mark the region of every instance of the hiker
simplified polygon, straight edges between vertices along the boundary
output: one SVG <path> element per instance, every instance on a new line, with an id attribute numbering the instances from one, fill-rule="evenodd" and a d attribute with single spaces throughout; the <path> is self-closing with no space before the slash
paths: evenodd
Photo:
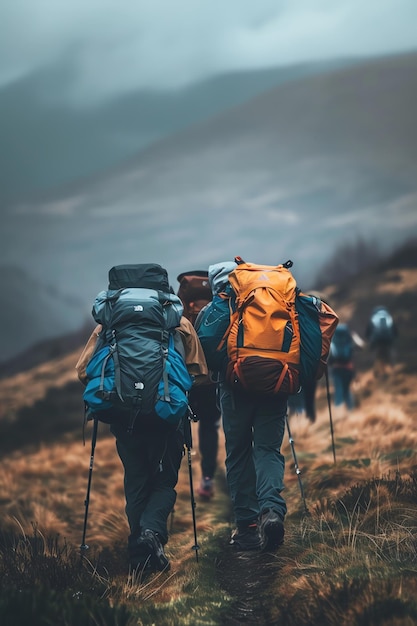
<path id="1" fill-rule="evenodd" d="M 355 371 L 353 359 L 353 355 L 355 347 L 363 348 L 365 344 L 363 340 L 355 331 L 351 331 L 349 327 L 346 323 L 339 323 L 334 333 L 331 343 L 328 363 L 329 365 L 334 387 L 334 403 L 336 407 L 341 407 L 344 405 L 348 410 L 352 410 L 355 405 L 355 400 L 351 389 L 351 385 L 354 379 Z"/>
<path id="2" fill-rule="evenodd" d="M 365 335 L 370 348 L 374 355 L 374 363 L 373 368 L 375 378 L 385 378 L 390 372 L 394 364 L 394 348 L 395 342 L 398 336 L 398 328 L 394 321 L 392 316 L 385 306 L 379 305 L 373 309 L 371 316 L 367 325 Z"/>
<path id="3" fill-rule="evenodd" d="M 310 377 L 301 387 L 300 391 L 297 393 L 288 397 L 288 411 L 289 417 L 295 413 L 298 414 L 306 413 L 304 414 L 313 425 L 316 420 L 316 395 L 318 378 L 314 377 Z M 320 302 L 326 306 L 328 305 L 321 292 L 315 290 L 311 291 L 304 292 L 307 298 L 312 298 L 315 307 L 317 302 Z M 299 315 L 299 321 L 303 320 Z"/>
<path id="4" fill-rule="evenodd" d="M 300 388 L 315 389 L 316 381 L 323 375 L 334 331 L 339 318 L 330 307 L 315 296 L 301 293 L 291 272 L 292 261 L 275 266 L 246 263 L 238 256 L 233 262 L 224 262 L 209 266 L 208 272 L 213 298 L 199 314 L 195 326 L 211 374 L 218 382 L 221 410 L 226 447 L 226 477 L 231 498 L 236 526 L 229 543 L 236 551 L 275 550 L 284 542 L 284 523 L 287 507 L 283 497 L 285 460 L 281 448 L 285 427 L 289 394 L 295 394 Z"/>
<path id="5" fill-rule="evenodd" d="M 217 366 L 217 374 L 220 403 L 226 447 L 226 476 L 233 507 L 236 529 L 232 534 L 230 544 L 236 551 L 275 550 L 284 540 L 284 520 L 287 509 L 285 501 L 282 496 L 285 461 L 281 448 L 284 432 L 288 397 L 286 393 L 270 395 L 248 391 L 240 384 L 234 383 L 228 375 L 230 361 L 227 350 L 223 359 Z M 202 333 L 214 327 L 216 319 L 221 320 L 223 325 L 219 336 L 229 324 L 227 285 L 230 289 L 229 279 L 237 268 L 236 263 L 225 262 L 209 266 L 209 278 L 211 285 L 218 283 L 217 292 L 223 296 L 224 309 L 213 300 L 213 306 L 207 305 L 207 322 L 197 329 L 209 366 L 218 350 L 218 336 L 211 341 L 209 336 L 203 344 Z M 228 314 L 222 319 L 222 311 Z"/>
<path id="6" fill-rule="evenodd" d="M 181 461 L 184 454 L 184 429 L 189 426 L 187 415 L 183 408 L 177 426 L 162 419 L 153 409 L 138 413 L 132 425 L 130 411 L 117 408 L 108 410 L 109 419 L 104 409 L 98 418 L 110 423 L 110 430 L 116 440 L 116 448 L 124 468 L 124 490 L 126 503 L 125 510 L 130 531 L 127 544 L 130 568 L 143 576 L 158 571 L 166 571 L 171 567 L 164 548 L 168 540 L 167 521 L 176 501 L 176 487 Z M 203 352 L 193 326 L 182 314 L 182 304 L 175 295 L 171 295 L 166 270 L 155 264 L 138 266 L 119 266 L 109 271 L 109 288 L 110 300 L 128 292 L 137 268 L 141 270 L 133 284 L 139 295 L 150 292 L 156 302 L 162 302 L 177 313 L 173 319 L 180 321 L 175 332 L 181 344 L 178 349 L 184 352 L 184 360 L 189 374 L 196 384 L 207 377 L 208 372 Z M 101 324 L 97 324 L 76 366 L 79 378 L 86 385 L 90 355 L 96 353 L 97 345 L 108 330 Z M 146 352 L 151 342 L 145 336 L 130 347 L 132 358 L 142 351 Z M 139 305 L 129 309 L 141 313 L 147 307 Z M 131 324 L 128 330 L 131 337 L 135 329 Z M 94 419 L 96 414 L 92 413 L 89 419 Z M 152 406 L 157 406 L 152 398 Z M 158 331 L 155 336 L 163 334 Z"/>
<path id="7" fill-rule="evenodd" d="M 190 390 L 189 397 L 190 405 L 198 416 L 198 442 L 200 457 L 201 480 L 197 492 L 201 499 L 208 502 L 214 497 L 214 479 L 217 467 L 219 430 L 221 419 L 216 390 L 216 385 L 207 377 L 206 383 L 195 386 Z M 177 293 L 184 305 L 184 316 L 194 325 L 200 312 L 212 298 L 212 294 L 208 278 L 208 270 L 195 270 L 180 273 L 177 278 L 179 285 Z"/>

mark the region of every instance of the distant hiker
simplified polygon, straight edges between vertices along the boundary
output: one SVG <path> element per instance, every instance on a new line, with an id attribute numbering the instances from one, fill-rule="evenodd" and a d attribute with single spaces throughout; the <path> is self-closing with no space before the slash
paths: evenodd
<path id="1" fill-rule="evenodd" d="M 93 316 L 98 325 L 89 340 L 76 366 L 80 380 L 87 386 L 84 395 L 88 418 L 109 423 L 124 470 L 125 509 L 129 525 L 128 552 L 130 567 L 142 575 L 169 569 L 170 564 L 164 548 L 168 540 L 167 520 L 176 500 L 176 487 L 180 465 L 184 452 L 184 426 L 187 419 L 188 403 L 186 391 L 187 384 L 178 378 L 182 366 L 191 384 L 199 378 L 205 378 L 208 372 L 201 346 L 192 324 L 182 316 L 183 307 L 178 297 L 171 293 L 166 270 L 156 264 L 116 266 L 110 270 L 108 290 L 98 295 L 93 308 Z M 106 360 L 98 368 L 97 383 L 94 377 L 95 361 L 107 352 Z"/>
<path id="2" fill-rule="evenodd" d="M 197 493 L 203 500 L 210 501 L 214 495 L 214 479 L 217 467 L 218 445 L 218 433 L 221 419 L 220 410 L 218 404 L 215 384 L 207 377 L 206 383 L 194 387 L 190 390 L 189 399 L 192 408 L 198 416 L 198 441 L 200 456 L 201 480 Z M 180 273 L 177 278 L 179 285 L 177 294 L 184 306 L 184 315 L 194 326 L 199 312 L 212 300 L 212 292 L 209 282 L 207 270 L 195 270 Z"/>
<path id="3" fill-rule="evenodd" d="M 365 343 L 357 333 L 350 330 L 349 326 L 345 323 L 339 323 L 333 336 L 330 347 L 329 364 L 334 387 L 334 403 L 336 407 L 340 407 L 344 405 L 348 410 L 352 410 L 355 405 L 354 397 L 351 389 L 351 385 L 355 375 L 355 371 L 353 357 L 355 347 L 363 348 Z"/>
<path id="4" fill-rule="evenodd" d="M 373 310 L 366 329 L 365 335 L 371 350 L 374 354 L 374 374 L 376 378 L 382 378 L 389 374 L 392 369 L 394 362 L 394 348 L 395 342 L 398 336 L 398 329 L 392 316 L 385 306 L 379 305 Z"/>

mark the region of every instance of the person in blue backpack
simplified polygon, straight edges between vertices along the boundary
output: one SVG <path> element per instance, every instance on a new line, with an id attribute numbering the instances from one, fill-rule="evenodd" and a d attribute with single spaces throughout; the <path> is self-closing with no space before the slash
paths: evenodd
<path id="1" fill-rule="evenodd" d="M 348 410 L 352 410 L 355 405 L 355 400 L 351 389 L 351 385 L 355 375 L 355 370 L 353 358 L 355 347 L 363 348 L 365 343 L 357 333 L 350 330 L 348 324 L 344 323 L 339 323 L 332 338 L 328 362 L 333 382 L 334 390 L 334 403 L 336 407 L 341 407 L 344 405 Z"/>
<path id="2" fill-rule="evenodd" d="M 186 412 L 181 413 L 179 424 L 175 425 L 163 419 L 153 410 L 139 411 L 132 422 L 130 411 L 117 407 L 101 411 L 98 418 L 94 412 L 89 419 L 97 419 L 109 423 L 124 470 L 125 510 L 130 531 L 127 547 L 130 568 L 142 577 L 158 571 L 167 571 L 171 566 L 164 549 L 168 541 L 168 518 L 175 504 L 178 475 L 184 453 Z M 177 346 L 189 375 L 195 380 L 208 374 L 203 352 L 193 326 L 181 315 L 182 307 L 180 300 L 171 295 L 166 270 L 155 264 L 145 264 L 136 266 L 118 266 L 109 272 L 109 306 L 107 310 L 111 313 L 115 311 L 115 299 L 121 294 L 136 291 L 140 295 L 147 292 L 164 306 L 169 306 L 171 300 L 178 313 L 175 317 L 179 325 L 171 332 L 177 335 Z M 119 358 L 126 352 L 126 345 L 122 346 L 124 329 L 116 320 L 110 328 L 98 325 L 92 334 L 76 366 L 79 379 L 88 386 L 88 366 L 91 357 L 105 334 L 111 332 L 118 342 Z M 146 354 L 148 345 L 146 328 L 142 338 L 135 337 L 135 325 L 144 326 L 143 322 L 136 322 L 132 325 L 130 318 L 133 311 L 145 317 L 145 299 L 143 305 L 128 306 L 127 343 L 132 345 L 132 358 L 143 349 Z M 162 333 L 151 323 L 149 335 L 160 338 Z M 121 373 L 122 378 L 130 363 L 124 363 Z M 146 387 L 148 378 L 142 386 L 140 382 L 138 389 Z M 136 377 L 140 375 L 132 368 Z"/>

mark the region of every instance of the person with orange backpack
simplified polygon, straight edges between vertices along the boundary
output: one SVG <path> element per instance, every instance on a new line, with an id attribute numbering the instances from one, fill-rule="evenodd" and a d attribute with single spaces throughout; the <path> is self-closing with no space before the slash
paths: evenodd
<path id="1" fill-rule="evenodd" d="M 275 351 L 285 355 L 286 360 L 297 360 L 299 348 L 294 340 L 295 334 L 295 307 L 285 305 L 287 319 L 270 318 L 272 311 L 276 308 L 274 300 L 279 290 L 280 303 L 288 302 L 295 297 L 295 282 L 287 269 L 282 266 L 275 268 L 244 263 L 237 257 L 237 266 L 229 275 L 229 280 L 236 295 L 235 312 L 232 316 L 227 337 L 228 364 L 223 380 L 220 384 L 220 399 L 226 443 L 226 462 L 227 480 L 235 514 L 236 529 L 232 534 L 230 545 L 239 552 L 264 549 L 274 550 L 282 544 L 284 539 L 284 521 L 287 511 L 286 503 L 283 497 L 285 460 L 281 450 L 285 427 L 289 387 L 292 383 L 288 365 L 279 364 L 273 357 Z M 298 388 L 298 381 L 294 379 L 293 385 Z"/>
<path id="2" fill-rule="evenodd" d="M 189 394 L 190 405 L 198 418 L 198 444 L 200 456 L 201 478 L 197 493 L 203 501 L 210 501 L 214 495 L 214 479 L 217 467 L 218 445 L 218 433 L 221 420 L 221 416 L 216 393 L 216 385 L 207 378 L 206 382 L 192 388 Z M 209 283 L 207 270 L 194 270 L 179 274 L 177 278 L 179 285 L 177 295 L 182 301 L 184 308 L 184 315 L 194 326 L 199 313 L 212 299 L 212 293 Z"/>
<path id="3" fill-rule="evenodd" d="M 230 546 L 238 551 L 276 550 L 284 541 L 284 522 L 288 507 L 283 497 L 285 461 L 281 448 L 286 424 L 288 395 L 297 393 L 302 383 L 309 387 L 313 378 L 319 378 L 323 372 L 330 346 L 330 338 L 338 320 L 336 314 L 319 299 L 301 293 L 290 271 L 291 261 L 277 266 L 259 265 L 245 262 L 237 256 L 227 278 L 233 293 L 229 295 L 226 288 L 221 289 L 224 306 L 208 304 L 204 322 L 197 330 L 209 370 L 216 354 L 220 355 L 218 376 L 221 408 L 226 447 L 226 476 L 233 507 L 236 527 L 230 539 Z M 227 262 L 209 267 L 209 280 L 222 267 L 227 267 Z M 302 346 L 300 327 L 309 336 Z M 225 329 L 220 343 L 218 328 Z M 223 313 L 230 309 L 229 320 Z M 210 331 L 213 339 L 210 343 Z"/>

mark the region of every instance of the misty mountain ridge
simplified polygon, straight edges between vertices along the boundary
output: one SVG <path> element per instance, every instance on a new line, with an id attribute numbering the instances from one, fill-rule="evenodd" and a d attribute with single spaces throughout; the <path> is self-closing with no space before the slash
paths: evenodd
<path id="1" fill-rule="evenodd" d="M 407 284 L 401 273 L 407 277 L 410 270 L 415 283 L 417 275 L 417 239 L 411 239 L 388 255 L 368 264 L 353 274 L 346 258 L 346 264 L 338 281 L 322 284 L 319 289 L 323 297 L 345 318 L 345 310 L 349 311 L 349 319 L 352 314 L 352 304 L 355 304 L 355 312 L 353 316 L 353 328 L 363 334 L 367 321 L 374 306 L 382 301 L 380 294 L 386 293 L 383 300 L 398 320 L 402 317 L 401 306 L 404 306 L 403 297 L 398 297 L 403 291 L 408 292 L 413 289 L 413 283 Z M 96 323 L 90 314 L 84 324 L 71 332 L 64 328 L 61 334 L 44 339 L 7 359 L 0 359 L 0 379 L 29 370 L 54 359 L 66 357 L 70 353 L 81 352 Z M 414 363 L 412 351 L 408 350 L 410 346 L 407 338 L 402 335 L 404 358 L 409 367 Z M 408 322 L 413 318 L 412 309 L 415 305 L 408 302 L 406 306 Z M 394 282 L 399 285 L 394 291 L 394 297 L 390 292 Z M 410 328 L 407 332 L 408 338 L 415 333 Z M 24 277 L 20 271 L 16 276 Z"/>
<path id="2" fill-rule="evenodd" d="M 166 267 L 175 290 L 177 273 L 240 256 L 251 262 L 273 264 L 293 259 L 295 276 L 303 290 L 310 288 L 322 263 L 342 244 L 359 236 L 377 241 L 386 253 L 417 232 L 417 143 L 415 117 L 417 86 L 417 53 L 383 58 L 284 83 L 247 103 L 194 126 L 143 151 L 123 167 L 57 195 L 7 210 L 0 245 L 7 263 L 23 267 L 36 277 L 79 297 L 89 311 L 96 293 L 107 286 L 107 273 L 111 266 L 121 263 L 157 262 Z"/>
<path id="3" fill-rule="evenodd" d="M 64 186 L 78 185 L 82 182 L 103 174 L 104 170 L 125 166 L 124 162 L 155 142 L 242 103 L 280 84 L 302 77 L 357 63 L 358 59 L 335 60 L 253 70 L 245 70 L 217 75 L 177 89 L 163 90 L 140 90 L 95 103 L 75 102 L 67 92 L 67 83 L 72 84 L 72 67 L 61 62 L 0 88 L 0 117 L 8 122 L 0 130 L 0 154 L 4 150 L 3 167 L 0 173 L 0 204 L 10 204 L 41 195 L 52 189 L 59 189 L 54 193 L 65 193 Z"/>
<path id="4" fill-rule="evenodd" d="M 1 310 L 2 344 L 0 362 L 4 362 L 28 348 L 40 338 L 57 338 L 71 331 L 78 330 L 83 315 L 88 319 L 82 301 L 77 300 L 74 296 L 58 290 L 53 286 L 44 285 L 36 281 L 27 273 L 20 268 L 12 267 L 3 267 L 1 271 L 2 277 L 2 286 L 5 294 L 4 305 Z"/>

